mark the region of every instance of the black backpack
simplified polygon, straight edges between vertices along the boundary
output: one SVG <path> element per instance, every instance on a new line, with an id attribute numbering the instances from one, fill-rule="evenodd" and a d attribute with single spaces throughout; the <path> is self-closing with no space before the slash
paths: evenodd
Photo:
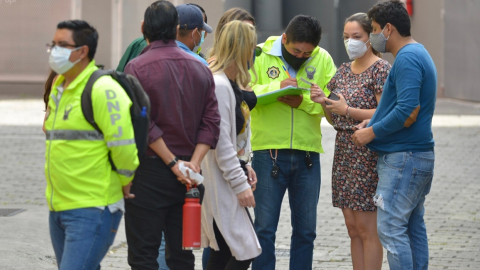
<path id="1" fill-rule="evenodd" d="M 148 95 L 146 94 L 137 78 L 129 74 L 127 74 L 113 70 L 96 70 L 90 77 L 82 94 L 81 101 L 82 111 L 85 118 L 98 132 L 103 133 L 95 122 L 93 117 L 94 113 L 92 106 L 92 100 L 91 96 L 93 84 L 102 76 L 108 75 L 110 76 L 121 85 L 133 103 L 130 109 L 131 118 L 134 131 L 135 140 L 139 159 L 141 160 L 145 154 L 148 144 L 148 139 L 150 108 L 150 103 Z M 109 153 L 109 160 L 114 171 L 116 168 Z"/>

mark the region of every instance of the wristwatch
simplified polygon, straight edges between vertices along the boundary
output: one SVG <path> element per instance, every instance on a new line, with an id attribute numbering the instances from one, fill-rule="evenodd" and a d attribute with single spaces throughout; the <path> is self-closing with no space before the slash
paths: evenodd
<path id="1" fill-rule="evenodd" d="M 172 168 L 174 165 L 175 167 L 175 165 L 179 159 L 177 157 L 173 157 L 175 158 L 168 164 L 166 165 L 170 168 Z"/>

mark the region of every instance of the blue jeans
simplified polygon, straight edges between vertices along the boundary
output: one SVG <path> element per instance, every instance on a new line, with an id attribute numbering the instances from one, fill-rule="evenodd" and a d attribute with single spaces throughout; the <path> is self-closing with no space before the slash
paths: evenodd
<path id="1" fill-rule="evenodd" d="M 310 152 L 310 156 L 313 166 L 308 168 L 305 162 L 306 151 L 284 149 L 278 150 L 277 165 L 280 170 L 279 177 L 275 179 L 271 175 L 273 163 L 268 150 L 255 151 L 252 164 L 258 179 L 257 188 L 254 192 L 256 202 L 255 213 L 255 228 L 262 250 L 261 255 L 253 260 L 252 270 L 274 270 L 276 261 L 275 252 L 275 241 L 281 206 L 286 190 L 288 189 L 291 217 L 292 232 L 290 252 L 290 269 L 301 270 L 312 269 L 313 250 L 316 233 L 317 206 L 319 198 L 321 180 L 320 169 L 320 158 L 318 153 Z"/>
<path id="2" fill-rule="evenodd" d="M 203 249 L 202 258 L 202 269 L 205 270 L 207 269 L 208 261 L 210 260 L 211 248 L 209 247 L 207 247 Z"/>
<path id="3" fill-rule="evenodd" d="M 83 269 L 87 270 L 96 269 L 100 269 L 100 262 L 106 254 L 109 248 L 113 243 L 122 215 L 122 211 L 117 211 L 112 214 L 106 206 L 104 210 L 93 208 L 85 208 L 56 212 L 51 211 L 49 217 L 50 236 L 57 261 L 58 268 L 61 270 L 70 270 Z"/>
<path id="4" fill-rule="evenodd" d="M 387 256 L 389 264 L 391 270 L 421 270 L 428 269 L 428 262 L 429 254 L 425 222 L 423 218 L 425 210 L 424 208 L 425 196 L 429 193 L 432 183 L 434 167 L 434 151 L 426 152 L 409 152 L 379 153 L 377 167 L 379 178 L 375 199 L 377 207 L 377 228 L 379 237 L 382 244 L 387 250 Z"/>
<path id="5" fill-rule="evenodd" d="M 166 263 L 165 256 L 165 237 L 163 231 L 162 233 L 162 240 L 159 249 L 159 254 L 157 258 L 157 261 L 159 265 L 159 270 L 169 270 L 169 269 Z"/>

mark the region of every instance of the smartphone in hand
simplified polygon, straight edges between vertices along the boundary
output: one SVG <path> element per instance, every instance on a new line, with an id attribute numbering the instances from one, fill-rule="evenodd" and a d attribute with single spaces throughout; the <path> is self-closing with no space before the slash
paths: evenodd
<path id="1" fill-rule="evenodd" d="M 337 95 L 332 92 L 328 97 L 328 99 L 330 99 L 336 101 L 340 100 L 340 99 Z M 330 105 L 332 104 L 326 101 L 325 103 L 328 105 Z"/>

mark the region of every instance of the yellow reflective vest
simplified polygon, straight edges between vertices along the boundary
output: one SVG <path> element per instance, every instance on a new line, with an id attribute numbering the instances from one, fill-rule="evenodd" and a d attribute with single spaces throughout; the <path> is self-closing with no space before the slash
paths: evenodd
<path id="1" fill-rule="evenodd" d="M 45 122 L 46 135 L 45 174 L 47 182 L 46 195 L 50 211 L 61 211 L 82 208 L 104 206 L 115 203 L 123 198 L 122 187 L 128 184 L 133 178 L 135 170 L 139 164 L 130 114 L 131 101 L 126 93 L 116 81 L 109 76 L 103 76 L 94 83 L 92 90 L 92 104 L 95 121 L 104 134 L 99 133 L 86 120 L 83 115 L 81 105 L 81 95 L 91 74 L 96 70 L 95 61 L 91 61 L 87 67 L 63 90 L 63 86 L 65 78 L 60 75 L 53 86 L 48 104 L 49 112 Z M 108 157 L 109 152 L 118 171 L 112 170 Z"/>
<path id="2" fill-rule="evenodd" d="M 251 111 L 252 147 L 252 151 L 271 149 L 291 149 L 323 153 L 321 141 L 321 133 L 320 122 L 324 114 L 323 109 L 320 104 L 311 101 L 309 91 L 304 91 L 303 100 L 298 108 L 293 108 L 281 102 L 276 102 L 266 105 L 258 105 Z M 265 43 L 258 45 L 262 50 L 262 54 L 255 59 L 254 66 L 258 80 L 252 88 L 257 96 L 263 94 L 280 89 L 280 83 L 289 77 L 282 69 L 283 62 L 281 58 L 270 54 L 274 43 L 279 37 L 274 36 L 267 39 Z M 296 76 L 299 87 L 310 88 L 308 84 L 299 79 L 302 77 L 319 86 L 328 97 L 330 91 L 325 87 L 335 74 L 336 70 L 333 60 L 327 51 L 317 46 L 308 60 L 299 69 Z"/>

